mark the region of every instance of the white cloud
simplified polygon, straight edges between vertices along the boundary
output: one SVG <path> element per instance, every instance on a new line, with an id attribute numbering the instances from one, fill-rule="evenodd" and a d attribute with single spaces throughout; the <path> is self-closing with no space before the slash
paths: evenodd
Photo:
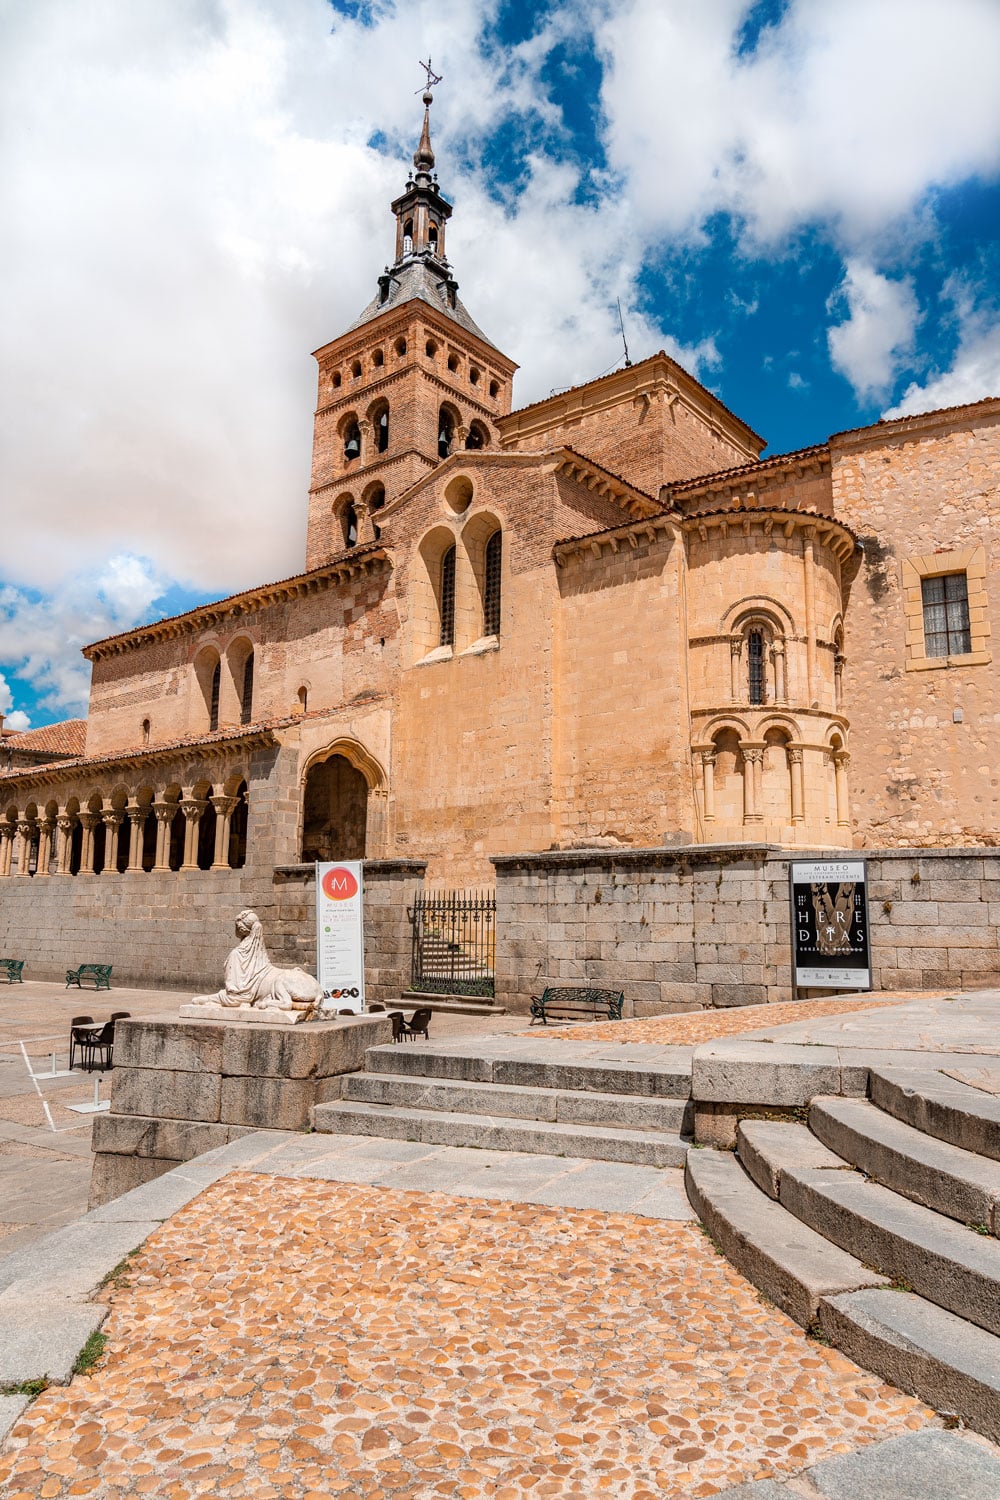
<path id="1" fill-rule="evenodd" d="M 113 556 L 99 572 L 89 571 L 70 577 L 54 595 L 37 597 L 11 586 L 0 587 L 0 660 L 14 665 L 17 676 L 28 679 L 40 695 L 40 707 L 62 714 L 86 712 L 90 675 L 89 664 L 80 655 L 81 646 L 108 635 L 118 633 L 155 616 L 154 604 L 163 591 L 163 582 L 150 563 L 135 556 Z M 13 701 L 8 683 L 0 677 L 0 710 Z M 7 722 L 13 728 L 13 715 Z"/>
<path id="2" fill-rule="evenodd" d="M 901 362 L 912 348 L 919 315 L 918 302 L 911 282 L 907 279 L 897 280 L 887 277 L 859 259 L 848 259 L 844 279 L 830 303 L 830 310 L 845 300 L 849 314 L 846 320 L 828 330 L 828 344 L 832 365 L 849 380 L 860 399 L 886 393 Z"/>
<path id="3" fill-rule="evenodd" d="M 883 413 L 884 418 L 891 419 L 919 412 L 978 401 L 983 398 L 1000 396 L 1000 308 L 987 299 L 985 292 L 953 276 L 945 284 L 943 299 L 952 303 L 959 332 L 958 344 L 949 370 L 935 372 L 923 383 L 910 383 L 898 404 Z"/>
<path id="4" fill-rule="evenodd" d="M 996 87 L 996 59 L 1000 52 L 1000 5 L 981 0 L 792 0 L 777 26 L 764 30 L 754 53 L 741 58 L 734 45 L 747 0 L 609 2 L 597 36 L 607 66 L 602 94 L 612 163 L 626 176 L 639 225 L 649 234 L 697 236 L 707 216 L 718 210 L 738 215 L 751 239 L 773 243 L 803 225 L 826 225 L 849 251 L 882 239 L 916 211 L 929 189 L 1000 168 L 1000 92 Z"/>
<path id="5" fill-rule="evenodd" d="M 22 710 L 12 710 L 14 698 L 12 691 L 4 675 L 0 672 L 0 712 L 4 717 L 4 729 L 24 730 L 30 727 L 30 717 Z"/>

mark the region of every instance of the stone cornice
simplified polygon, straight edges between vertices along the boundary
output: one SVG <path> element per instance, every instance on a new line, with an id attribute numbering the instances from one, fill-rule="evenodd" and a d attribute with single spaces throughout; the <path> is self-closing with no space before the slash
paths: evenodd
<path id="1" fill-rule="evenodd" d="M 314 350 L 313 357 L 322 365 L 331 365 L 352 354 L 377 347 L 385 340 L 404 332 L 417 323 L 429 326 L 440 337 L 461 348 L 474 349 L 479 360 L 486 366 L 493 366 L 510 379 L 519 366 L 491 344 L 479 338 L 461 324 L 456 322 L 421 298 L 412 298 L 393 307 L 382 318 L 376 318 Z"/>
<path id="2" fill-rule="evenodd" d="M 989 397 L 976 402 L 943 408 L 878 422 L 867 427 L 842 431 L 832 435 L 829 440 L 830 451 L 836 455 L 872 445 L 876 446 L 888 439 L 915 437 L 958 425 L 968 425 L 975 420 L 992 421 L 1000 417 L 1000 397 Z"/>
<path id="3" fill-rule="evenodd" d="M 611 873 L 618 869 L 625 871 L 652 868 L 686 868 L 746 863 L 759 864 L 782 851 L 780 845 L 764 843 L 707 844 L 648 847 L 612 846 L 544 851 L 540 852 L 490 856 L 490 861 L 498 871 L 554 872 L 576 869 L 599 868 Z"/>
<path id="4" fill-rule="evenodd" d="M 199 632 L 210 626 L 232 621 L 290 599 L 323 591 L 350 578 L 392 566 L 388 554 L 376 543 L 340 554 L 330 562 L 308 572 L 238 593 L 180 614 L 93 643 L 83 648 L 82 654 L 92 662 L 143 647 L 154 642 Z"/>
<path id="5" fill-rule="evenodd" d="M 103 774 L 109 770 L 123 770 L 167 762 L 175 763 L 193 755 L 203 758 L 215 758 L 229 755 L 233 749 L 246 750 L 276 743 L 276 731 L 293 726 L 300 721 L 296 718 L 287 718 L 249 726 L 240 726 L 205 736 L 175 741 L 162 745 L 137 748 L 105 755 L 81 758 L 30 769 L 0 773 L 0 787 L 13 789 L 54 785 L 68 780 L 79 781 L 93 772 Z"/>
<path id="6" fill-rule="evenodd" d="M 553 556 L 557 566 L 561 567 L 573 557 L 600 558 L 606 551 L 615 554 L 624 549 L 636 549 L 641 539 L 653 543 L 658 536 L 669 534 L 672 538 L 677 532 L 677 516 L 660 513 L 632 521 L 619 526 L 578 538 L 568 538 L 556 542 L 553 547 Z"/>
<path id="7" fill-rule="evenodd" d="M 676 483 L 664 487 L 663 496 L 690 514 L 690 505 L 703 495 L 716 509 L 719 502 L 739 498 L 748 506 L 760 505 L 760 491 L 793 480 L 828 474 L 830 469 L 830 453 L 826 443 L 776 456 L 758 462 Z"/>
<path id="8" fill-rule="evenodd" d="M 416 448 L 408 448 L 389 457 L 382 455 L 372 462 L 351 470 L 319 485 L 311 486 L 308 493 L 312 496 L 333 489 L 344 491 L 360 489 L 357 482 L 359 478 L 365 480 L 377 478 L 380 473 L 397 469 L 410 459 L 416 458 L 430 470 L 438 467 L 441 460 L 433 460 Z"/>
<path id="9" fill-rule="evenodd" d="M 858 541 L 850 528 L 840 521 L 809 511 L 749 508 L 740 510 L 728 509 L 683 516 L 677 519 L 685 534 L 697 533 L 704 542 L 710 530 L 719 530 L 725 538 L 731 533 L 750 536 L 756 527 L 767 536 L 777 529 L 787 540 L 797 531 L 814 535 L 818 541 L 829 544 L 843 564 L 857 551 Z"/>

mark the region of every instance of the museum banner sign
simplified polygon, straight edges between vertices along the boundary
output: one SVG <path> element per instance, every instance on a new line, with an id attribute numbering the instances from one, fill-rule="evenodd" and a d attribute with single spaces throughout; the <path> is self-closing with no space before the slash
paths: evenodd
<path id="1" fill-rule="evenodd" d="M 352 1010 L 359 1014 L 365 1009 L 364 964 L 363 878 L 361 861 L 341 861 L 330 863 L 316 863 L 317 978 L 328 998 L 327 1007 L 332 1010 Z"/>
<path id="2" fill-rule="evenodd" d="M 811 988 L 862 990 L 871 989 L 871 972 L 865 860 L 859 859 L 789 862 L 792 942 L 792 976 L 794 989 Z"/>

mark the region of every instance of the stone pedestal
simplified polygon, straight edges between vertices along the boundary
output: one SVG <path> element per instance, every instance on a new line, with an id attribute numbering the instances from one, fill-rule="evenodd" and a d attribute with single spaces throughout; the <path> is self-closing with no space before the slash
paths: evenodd
<path id="1" fill-rule="evenodd" d="M 339 1097 L 341 1075 L 363 1068 L 366 1049 L 391 1040 L 391 1022 L 384 1016 L 341 1017 L 309 1024 L 199 1019 L 171 1021 L 128 1020 L 117 1022 L 110 1113 L 95 1116 L 90 1207 L 94 1208 L 189 1159 L 256 1129 L 300 1130 L 308 1126 L 311 1106 Z"/>

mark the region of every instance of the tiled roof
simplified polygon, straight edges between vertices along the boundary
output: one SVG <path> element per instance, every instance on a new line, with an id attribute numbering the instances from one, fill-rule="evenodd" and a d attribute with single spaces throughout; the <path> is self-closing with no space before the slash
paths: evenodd
<path id="1" fill-rule="evenodd" d="M 922 411 L 918 411 L 894 418 L 882 418 L 876 423 L 867 426 L 843 430 L 831 435 L 830 441 L 839 438 L 860 436 L 867 433 L 877 433 L 881 429 L 902 428 L 908 423 L 928 418 L 936 418 L 962 412 L 973 412 L 980 408 L 994 406 L 1000 403 L 1000 396 L 993 395 L 969 403 L 965 403 Z"/>
<path id="2" fill-rule="evenodd" d="M 754 462 L 672 483 L 665 487 L 672 497 L 716 485 L 733 482 L 788 464 L 792 464 L 827 455 L 828 448 L 826 443 L 819 443 L 788 452 L 772 455 Z"/>
<path id="3" fill-rule="evenodd" d="M 85 719 L 73 719 L 24 731 L 5 731 L 2 736 L 5 747 L 18 751 L 45 752 L 61 755 L 82 756 L 85 750 L 87 723 Z"/>
<path id="4" fill-rule="evenodd" d="M 449 304 L 445 274 L 432 262 L 427 259 L 415 257 L 393 270 L 390 279 L 388 296 L 383 302 L 379 293 L 367 306 L 347 331 L 351 332 L 377 317 L 412 300 L 421 300 L 491 347 L 497 347 L 474 322 L 461 300 L 456 295 L 454 307 Z"/>

